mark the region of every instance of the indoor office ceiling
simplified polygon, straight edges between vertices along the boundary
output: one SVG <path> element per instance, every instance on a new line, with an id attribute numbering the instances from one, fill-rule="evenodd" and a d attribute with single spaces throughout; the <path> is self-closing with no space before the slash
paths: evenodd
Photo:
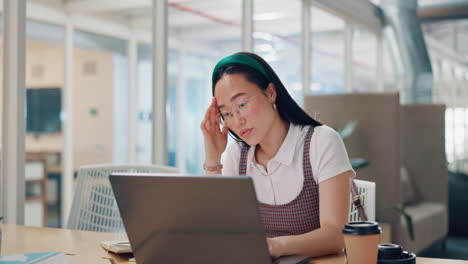
<path id="1" fill-rule="evenodd" d="M 217 35 L 227 38 L 230 34 L 228 27 L 237 28 L 230 33 L 239 36 L 241 24 L 242 0 L 169 0 L 169 26 L 172 33 L 184 35 L 184 37 L 213 38 Z M 28 0 L 30 1 L 60 8 L 71 14 L 82 14 L 111 19 L 126 23 L 135 28 L 147 31 L 151 31 L 151 8 L 152 0 Z M 300 35 L 301 17 L 301 0 L 296 0 L 287 3 L 280 0 L 255 0 L 254 3 L 256 12 L 254 18 L 255 31 L 263 32 L 281 36 Z M 325 31 L 341 30 L 344 26 L 341 20 L 322 11 L 314 9 L 312 17 L 313 30 L 318 32 Z"/>
<path id="2" fill-rule="evenodd" d="M 442 43 L 448 48 L 463 56 L 468 61 L 468 45 L 465 44 L 468 42 L 468 0 L 419 0 L 418 3 L 419 7 L 418 14 L 424 24 L 423 25 L 424 32 L 428 35 Z"/>
<path id="3" fill-rule="evenodd" d="M 418 0 L 418 14 L 420 18 L 424 21 L 434 21 L 452 19 L 457 19 L 468 18 L 468 0 Z"/>
<path id="4" fill-rule="evenodd" d="M 444 44 L 444 46 L 452 50 L 461 55 L 468 61 L 468 45 L 465 44 L 468 43 L 468 19 L 462 19 L 458 20 L 449 20 L 426 23 L 423 25 L 424 33 L 428 35 L 435 39 Z"/>
<path id="5" fill-rule="evenodd" d="M 464 4 L 468 3 L 468 0 L 418 0 L 418 4 L 421 5 L 442 5 L 453 4 L 457 4 L 459 3 Z"/>

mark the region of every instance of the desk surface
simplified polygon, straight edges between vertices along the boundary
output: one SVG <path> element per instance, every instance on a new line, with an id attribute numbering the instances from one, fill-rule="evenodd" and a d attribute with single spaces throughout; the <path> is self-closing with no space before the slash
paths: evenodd
<path id="1" fill-rule="evenodd" d="M 99 241 L 114 240 L 120 239 L 117 234 L 109 233 L 103 233 L 63 229 L 30 227 L 2 224 L 2 243 L 1 254 L 4 255 L 51 251 L 59 251 L 65 253 L 71 264 L 86 263 L 91 263 L 114 264 L 119 263 L 134 264 L 134 262 L 128 262 L 129 255 L 120 255 L 109 253 L 99 246 Z M 346 264 L 344 256 L 340 255 L 334 255 L 325 257 L 315 258 L 309 264 Z M 468 264 L 468 261 L 424 258 L 417 258 L 417 264 Z"/>

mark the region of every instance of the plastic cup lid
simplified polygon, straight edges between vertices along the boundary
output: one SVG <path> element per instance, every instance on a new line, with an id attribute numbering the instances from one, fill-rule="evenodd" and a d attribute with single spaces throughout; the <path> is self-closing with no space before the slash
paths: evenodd
<path id="1" fill-rule="evenodd" d="M 381 229 L 376 222 L 366 221 L 360 221 L 356 222 L 350 222 L 346 224 L 343 230 L 343 234 L 354 235 L 371 235 L 378 234 L 382 233 Z"/>

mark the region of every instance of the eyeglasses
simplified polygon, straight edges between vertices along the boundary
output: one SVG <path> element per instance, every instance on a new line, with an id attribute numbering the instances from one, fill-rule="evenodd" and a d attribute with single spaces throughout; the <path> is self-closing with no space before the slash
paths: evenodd
<path id="1" fill-rule="evenodd" d="M 250 106 L 250 97 L 248 98 L 240 98 L 234 101 L 232 105 L 234 109 L 230 108 L 224 109 L 222 110 L 218 113 L 219 119 L 223 125 L 229 126 L 233 124 L 234 120 L 234 111 L 238 117 L 245 114 L 248 110 Z"/>

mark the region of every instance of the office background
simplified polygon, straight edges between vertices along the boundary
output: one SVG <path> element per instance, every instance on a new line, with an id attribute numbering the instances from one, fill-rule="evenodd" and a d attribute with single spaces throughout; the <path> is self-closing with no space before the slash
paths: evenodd
<path id="1" fill-rule="evenodd" d="M 3 194 L 1 211 L 9 222 L 28 223 L 48 226 L 64 226 L 73 195 L 74 176 L 81 165 L 106 163 L 123 164 L 164 163 L 190 173 L 201 173 L 204 156 L 203 137 L 198 127 L 211 98 L 211 70 L 220 58 L 241 50 L 252 50 L 270 63 L 296 101 L 303 105 L 305 95 L 400 92 L 400 103 L 445 103 L 445 148 L 449 170 L 467 174 L 468 138 L 468 22 L 466 15 L 441 13 L 438 18 L 436 11 L 455 6 L 460 9 L 468 8 L 468 1 L 436 0 L 407 1 L 403 0 L 313 0 L 309 1 L 253 0 L 178 0 L 165 1 L 51 0 L 18 1 L 19 6 L 14 7 L 17 1 L 3 0 L 3 10 L 20 10 L 24 1 L 25 14 L 16 18 L 17 23 L 25 22 L 25 52 L 11 47 L 6 51 L 3 39 L 0 45 L 1 51 L 25 55 L 25 94 L 24 109 L 24 132 L 20 133 L 18 146 L 24 145 L 25 153 L 41 153 L 47 164 L 47 196 L 39 203 L 26 199 L 24 205 L 31 208 L 29 214 L 18 209 L 9 209 L 8 200 L 25 190 L 35 194 L 39 187 L 20 177 L 15 193 L 4 185 L 0 189 Z M 408 70 L 408 62 L 411 58 L 411 48 L 427 51 L 428 61 Z M 16 116 L 9 107 L 2 107 L 2 144 L 6 144 L 13 135 L 5 136 L 8 124 L 4 116 Z M 406 51 L 401 39 L 421 28 L 423 43 L 416 41 Z M 394 21 L 406 19 L 404 10 L 416 14 L 414 28 L 406 29 Z M 0 28 L 3 38 L 7 27 L 14 28 L 15 17 L 6 20 L 11 24 L 5 24 L 3 11 Z M 2 164 L 10 160 L 22 166 L 27 163 L 5 155 L 9 147 L 4 145 Z M 17 179 L 2 165 L 2 181 Z M 2 87 L 0 97 L 2 104 L 12 98 L 4 92 L 10 87 Z M 166 64 L 153 70 L 152 60 L 162 59 Z M 161 86 L 156 76 L 161 72 L 167 74 Z M 2 57 L 0 78 L 4 79 L 4 61 Z M 410 84 L 419 72 L 419 84 Z M 151 37 L 161 31 L 167 38 Z M 44 206 L 48 208 L 45 219 L 41 211 Z M 163 133 L 156 131 L 161 126 Z"/>

